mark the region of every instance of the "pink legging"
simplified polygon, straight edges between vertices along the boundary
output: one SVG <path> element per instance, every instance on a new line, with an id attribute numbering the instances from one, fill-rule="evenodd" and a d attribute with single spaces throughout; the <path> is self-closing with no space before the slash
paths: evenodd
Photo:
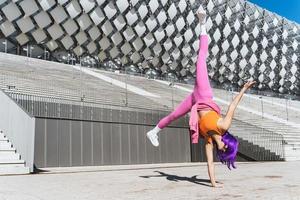
<path id="1" fill-rule="evenodd" d="M 198 56 L 197 61 L 196 75 L 196 79 L 194 88 L 193 92 L 184 99 L 177 107 L 173 112 L 159 121 L 158 126 L 161 129 L 165 128 L 168 125 L 173 121 L 184 115 L 190 111 L 192 107 L 197 101 L 202 100 L 212 99 L 213 95 L 212 90 L 210 85 L 207 71 L 206 58 L 208 50 L 208 36 L 206 35 L 200 35 L 200 40 Z"/>

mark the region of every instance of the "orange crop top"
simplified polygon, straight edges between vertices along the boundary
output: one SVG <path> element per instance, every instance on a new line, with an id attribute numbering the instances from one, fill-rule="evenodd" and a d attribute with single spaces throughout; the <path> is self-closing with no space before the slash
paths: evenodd
<path id="1" fill-rule="evenodd" d="M 213 131 L 220 135 L 222 135 L 223 134 L 221 130 L 218 128 L 217 123 L 218 121 L 221 117 L 217 112 L 213 111 L 209 111 L 200 118 L 199 119 L 199 130 L 201 135 L 210 143 L 212 143 L 212 139 L 210 135 L 208 133 L 209 131 Z"/>

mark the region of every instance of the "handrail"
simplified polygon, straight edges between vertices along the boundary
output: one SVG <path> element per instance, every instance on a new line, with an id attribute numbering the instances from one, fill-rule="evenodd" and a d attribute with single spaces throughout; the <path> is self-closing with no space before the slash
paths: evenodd
<path id="1" fill-rule="evenodd" d="M 31 113 L 22 106 L 15 101 L 15 99 L 13 99 L 11 95 L 9 93 L 5 92 L 6 91 L 0 88 L 0 91 L 5 95 L 12 100 L 13 103 L 14 101 L 15 105 L 16 105 L 24 111 L 28 116 L 33 117 L 34 117 Z"/>
<path id="2" fill-rule="evenodd" d="M 46 102 L 57 103 L 61 103 L 63 102 L 67 104 L 83 104 L 88 105 L 94 107 L 113 106 L 124 108 L 128 108 L 132 109 L 154 111 L 170 111 L 170 109 L 160 109 L 160 110 L 149 108 L 139 107 L 126 105 L 124 104 L 102 103 L 87 101 L 86 100 L 78 101 L 70 99 L 53 97 L 45 95 L 45 96 L 38 95 L 26 94 L 19 92 L 4 91 L 5 93 L 13 99 L 16 100 L 24 99 L 33 101 L 42 100 Z"/>
<path id="3" fill-rule="evenodd" d="M 266 129 L 262 127 L 257 126 L 250 123 L 246 122 L 236 119 L 233 120 L 237 123 L 233 123 L 235 124 L 238 123 L 243 125 L 235 125 L 238 127 L 243 129 L 241 130 L 246 132 L 244 133 L 240 133 L 234 132 L 231 134 L 243 137 L 242 136 L 250 142 L 270 150 L 275 153 L 283 159 L 285 155 L 284 144 L 286 144 L 283 134 L 277 133 Z M 247 130 L 243 130 L 246 127 Z M 257 134 L 255 133 L 258 132 Z"/>

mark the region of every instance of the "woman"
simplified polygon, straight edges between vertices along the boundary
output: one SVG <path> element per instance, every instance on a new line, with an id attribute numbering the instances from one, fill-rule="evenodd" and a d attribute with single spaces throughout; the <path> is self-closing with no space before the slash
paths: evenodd
<path id="1" fill-rule="evenodd" d="M 205 22 L 206 14 L 204 10 L 200 8 L 197 12 L 201 28 L 199 50 L 197 62 L 195 86 L 193 92 L 184 100 L 183 100 L 175 110 L 167 116 L 160 120 L 160 121 L 156 127 L 147 133 L 148 138 L 155 147 L 159 145 L 157 133 L 173 121 L 191 111 L 190 121 L 189 121 L 192 143 L 198 143 L 199 132 L 206 142 L 205 146 L 208 166 L 208 173 L 213 187 L 217 186 L 215 180 L 213 158 L 213 143 L 215 143 L 217 147 L 217 155 L 221 162 L 227 165 L 230 170 L 230 166 L 235 167 L 234 163 L 238 148 L 238 140 L 227 131 L 230 127 L 235 110 L 238 104 L 246 90 L 253 86 L 255 82 L 251 81 L 246 83 L 238 95 L 234 98 L 229 107 L 226 115 L 223 119 L 220 113 L 220 109 L 217 104 L 213 100 L 213 93 L 209 81 L 207 71 L 206 60 L 208 49 L 208 38 L 205 27 Z"/>

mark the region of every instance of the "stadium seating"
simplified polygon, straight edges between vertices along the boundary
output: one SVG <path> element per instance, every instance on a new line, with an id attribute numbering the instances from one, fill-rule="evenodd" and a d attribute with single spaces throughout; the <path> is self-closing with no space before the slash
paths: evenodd
<path id="1" fill-rule="evenodd" d="M 66 100 L 74 103 L 89 102 L 98 105 L 106 104 L 109 105 L 131 107 L 156 110 L 172 110 L 192 90 L 193 86 L 185 84 L 176 84 L 173 86 L 169 82 L 156 80 L 147 79 L 143 77 L 133 76 L 120 73 L 104 71 L 102 70 L 85 68 L 87 70 L 101 74 L 109 79 L 103 80 L 79 70 L 69 65 L 1 53 L 0 56 L 1 61 L 0 66 L 1 73 L 0 78 L 0 88 L 9 93 L 16 93 L 25 94 L 42 97 L 49 97 L 59 100 Z M 247 94 L 243 98 L 235 114 L 235 120 L 231 128 L 231 132 L 241 138 L 273 152 L 287 160 L 300 160 L 300 128 L 299 120 L 300 118 L 300 102 L 272 97 L 262 96 Z M 218 89 L 214 89 L 214 93 L 215 99 L 222 109 L 222 114 L 225 114 L 229 103 L 235 94 L 229 91 Z M 124 89 L 113 84 L 111 80 L 116 80 L 125 83 L 129 86 L 134 86 L 158 96 L 159 97 L 150 97 L 137 92 Z M 282 142 L 284 143 L 284 155 L 280 155 L 279 147 Z"/>

